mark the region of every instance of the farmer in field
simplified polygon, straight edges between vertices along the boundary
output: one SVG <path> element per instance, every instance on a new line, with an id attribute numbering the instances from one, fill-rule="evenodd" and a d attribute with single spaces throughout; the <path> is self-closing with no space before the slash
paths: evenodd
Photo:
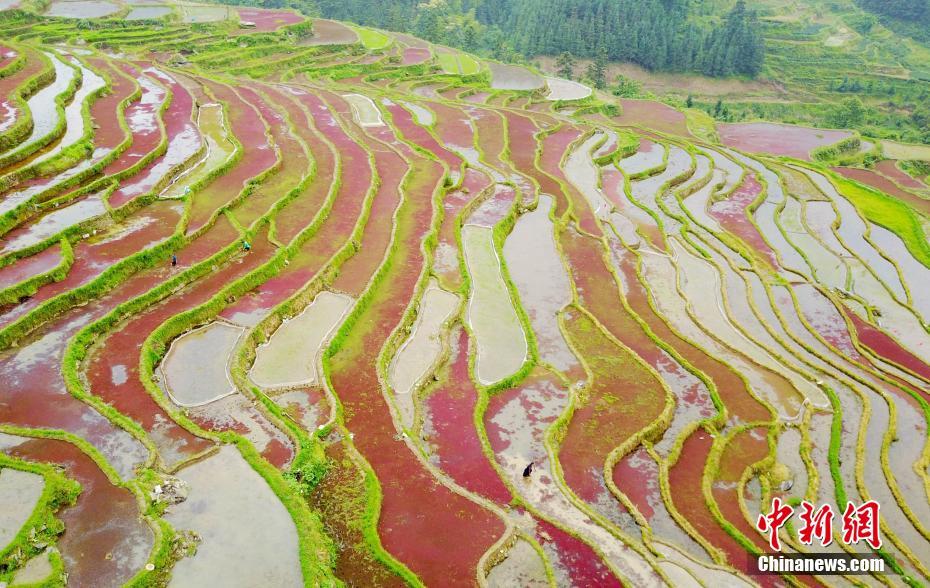
<path id="1" fill-rule="evenodd" d="M 528 478 L 531 476 L 534 464 L 533 462 L 530 462 L 524 469 L 522 474 L 524 478 Z"/>
<path id="2" fill-rule="evenodd" d="M 171 263 L 172 267 L 173 267 L 177 266 L 178 260 L 176 254 L 172 254 L 171 259 Z"/>
<path id="3" fill-rule="evenodd" d="M 243 247 L 244 251 L 248 252 L 251 250 L 251 246 L 249 242 L 245 240 L 243 240 Z"/>

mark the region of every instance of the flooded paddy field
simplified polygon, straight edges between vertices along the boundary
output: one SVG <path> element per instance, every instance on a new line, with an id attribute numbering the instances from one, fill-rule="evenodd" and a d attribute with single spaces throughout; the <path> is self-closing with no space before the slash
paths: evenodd
<path id="1" fill-rule="evenodd" d="M 254 26 L 253 30 L 264 32 L 274 31 L 282 27 L 299 23 L 305 20 L 300 15 L 293 12 L 274 10 L 265 10 L 253 8 L 240 8 L 238 11 L 240 22 L 252 23 Z"/>
<path id="2" fill-rule="evenodd" d="M 50 5 L 46 15 L 51 16 L 71 18 L 96 18 L 108 16 L 119 11 L 119 5 L 115 3 L 109 2 L 102 0 L 57 0 Z"/>
<path id="3" fill-rule="evenodd" d="M 804 160 L 810 159 L 810 152 L 815 148 L 836 143 L 850 136 L 848 131 L 825 130 L 799 126 L 768 123 L 734 123 L 717 125 L 722 140 L 727 146 L 744 151 L 788 156 Z"/>
<path id="4" fill-rule="evenodd" d="M 526 338 L 512 299 L 503 278 L 498 254 L 495 250 L 491 230 L 477 225 L 466 225 L 462 230 L 463 252 L 469 272 L 474 278 L 474 294 L 469 301 L 467 313 L 469 325 L 476 335 L 478 351 L 475 369 L 479 381 L 486 384 L 494 383 L 516 372 L 525 360 L 527 352 Z"/>
<path id="5" fill-rule="evenodd" d="M 613 120 L 621 126 L 636 126 L 645 129 L 653 129 L 666 133 L 686 137 L 690 135 L 684 114 L 677 110 L 663 103 L 647 100 L 630 100 L 624 99 L 620 101 L 622 109 L 621 115 Z"/>
<path id="6" fill-rule="evenodd" d="M 457 309 L 459 302 L 458 297 L 439 288 L 436 284 L 431 284 L 424 293 L 418 313 L 417 321 L 414 325 L 410 338 L 403 343 L 391 366 L 390 379 L 394 390 L 397 394 L 408 395 L 412 393 L 417 385 L 422 382 L 439 357 L 442 351 L 441 330 L 443 326 Z"/>
<path id="7" fill-rule="evenodd" d="M 306 44 L 313 46 L 316 45 L 336 45 L 349 44 L 358 42 L 358 34 L 349 27 L 339 22 L 323 19 L 317 19 L 313 20 L 314 34 Z"/>
<path id="8" fill-rule="evenodd" d="M 187 485 L 189 493 L 186 500 L 169 508 L 165 518 L 177 528 L 194 532 L 198 538 L 196 553 L 175 568 L 171 584 L 177 586 L 200 586 L 205 581 L 219 581 L 227 584 L 265 582 L 281 585 L 298 585 L 301 577 L 296 527 L 289 514 L 264 481 L 232 447 L 224 447 L 216 453 L 180 471 L 179 475 Z M 259 517 L 263 523 L 258 527 L 253 524 Z"/>
<path id="9" fill-rule="evenodd" d="M 203 23 L 219 22 L 229 19 L 231 13 L 231 9 L 221 6 L 202 4 L 179 3 L 178 8 L 182 16 L 183 22 L 196 24 Z"/>
<path id="10" fill-rule="evenodd" d="M 351 298 L 324 291 L 317 295 L 308 307 L 299 315 L 288 320 L 279 327 L 264 346 L 257 350 L 256 360 L 251 372 L 251 379 L 264 388 L 272 388 L 313 384 L 319 384 L 321 379 L 317 365 L 321 351 L 325 343 L 339 325 L 353 302 Z"/>
<path id="11" fill-rule="evenodd" d="M 927 187 L 894 160 L 921 151 L 883 140 L 887 161 L 831 167 L 810 161 L 812 150 L 849 138 L 850 133 L 762 122 L 718 124 L 721 141 L 694 142 L 684 112 L 657 101 L 621 99 L 517 65 L 490 62 L 401 33 L 388 33 L 277 9 L 182 3 L 58 0 L 46 14 L 76 18 L 30 20 L 15 11 L 0 23 L 0 68 L 22 58 L 21 68 L 0 79 L 0 135 L 28 118 L 31 124 L 4 138 L 0 207 L 0 545 L 27 545 L 0 563 L 0 583 L 87 586 L 298 586 L 303 585 L 674 586 L 900 585 L 902 576 L 761 576 L 749 573 L 750 554 L 770 550 L 756 523 L 774 498 L 842 506 L 873 498 L 881 502 L 883 556 L 918 586 L 930 582 L 927 438 L 930 395 L 930 248 L 926 248 Z M 72 502 L 48 506 L 45 498 L 65 477 L 81 485 Z M 824 551 L 795 540 L 796 520 L 779 535 L 792 553 Z"/>
<path id="12" fill-rule="evenodd" d="M 489 61 L 488 66 L 491 72 L 492 78 L 492 87 L 499 90 L 533 90 L 541 88 L 545 85 L 545 81 L 542 77 L 523 67 L 504 64 Z"/>
<path id="13" fill-rule="evenodd" d="M 580 83 L 559 78 L 547 77 L 546 82 L 550 91 L 546 98 L 548 100 L 580 100 L 591 95 L 592 89 Z"/>
<path id="14" fill-rule="evenodd" d="M 126 15 L 125 19 L 129 21 L 135 20 L 158 19 L 165 17 L 173 13 L 172 7 L 165 5 L 140 5 L 138 6 L 134 6 L 130 12 Z"/>

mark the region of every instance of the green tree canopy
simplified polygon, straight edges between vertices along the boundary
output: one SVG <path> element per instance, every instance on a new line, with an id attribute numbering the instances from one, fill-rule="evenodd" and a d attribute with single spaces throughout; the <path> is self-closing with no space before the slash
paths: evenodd
<path id="1" fill-rule="evenodd" d="M 566 51 L 560 54 L 556 61 L 557 73 L 559 76 L 569 80 L 573 79 L 574 75 L 575 60 L 571 53 Z"/>
<path id="2" fill-rule="evenodd" d="M 632 62 L 650 70 L 675 71 L 698 71 L 714 76 L 743 75 L 753 76 L 761 71 L 764 54 L 761 27 L 755 14 L 740 0 L 728 16 L 719 22 L 698 23 L 689 19 L 690 2 L 686 0 L 428 0 L 380 0 L 374 10 L 370 0 L 291 0 L 316 4 L 323 16 L 391 30 L 410 32 L 434 42 L 458 47 L 500 59 L 569 53 L 576 58 L 596 58 L 598 51 L 604 50 L 608 61 Z"/>

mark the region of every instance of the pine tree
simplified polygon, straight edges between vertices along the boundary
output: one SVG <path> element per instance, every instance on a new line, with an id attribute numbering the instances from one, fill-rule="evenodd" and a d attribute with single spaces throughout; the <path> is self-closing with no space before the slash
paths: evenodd
<path id="1" fill-rule="evenodd" d="M 923 103 L 916 108 L 912 114 L 911 118 L 915 125 L 921 128 L 930 129 L 930 107 L 927 103 Z"/>
<path id="2" fill-rule="evenodd" d="M 606 48 L 602 47 L 598 49 L 593 61 L 589 65 L 586 72 L 586 76 L 597 89 L 602 89 L 606 87 L 606 79 L 607 53 Z"/>
<path id="3" fill-rule="evenodd" d="M 462 47 L 467 51 L 477 51 L 480 45 L 479 41 L 481 37 L 480 26 L 476 21 L 471 20 L 462 28 Z"/>
<path id="4" fill-rule="evenodd" d="M 560 77 L 570 80 L 573 79 L 574 75 L 575 60 L 573 56 L 570 52 L 564 51 L 559 56 L 556 61 L 557 73 Z"/>

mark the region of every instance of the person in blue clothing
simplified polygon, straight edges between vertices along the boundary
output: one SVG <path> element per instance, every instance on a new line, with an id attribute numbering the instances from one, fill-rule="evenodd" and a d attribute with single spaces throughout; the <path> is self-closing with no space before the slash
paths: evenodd
<path id="1" fill-rule="evenodd" d="M 178 260 L 177 256 L 176 254 L 172 254 L 171 259 L 171 263 L 172 267 L 173 267 L 177 266 Z"/>
<path id="2" fill-rule="evenodd" d="M 243 242 L 243 247 L 244 251 L 248 252 L 251 250 L 251 246 L 249 242 L 245 240 Z"/>

